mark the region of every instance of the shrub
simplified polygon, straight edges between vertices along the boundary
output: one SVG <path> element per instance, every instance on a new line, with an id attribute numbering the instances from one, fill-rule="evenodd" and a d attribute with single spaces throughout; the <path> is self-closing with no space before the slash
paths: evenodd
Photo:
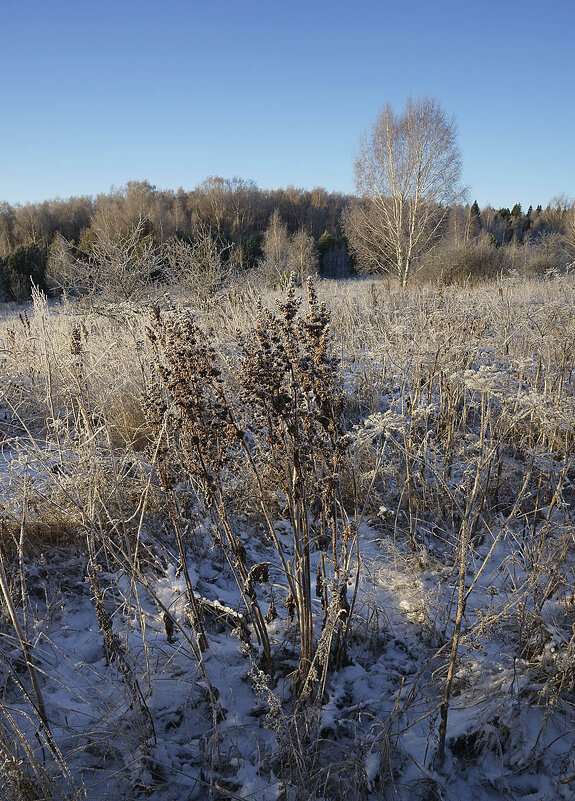
<path id="1" fill-rule="evenodd" d="M 525 269 L 527 275 L 544 275 L 550 272 L 565 269 L 568 261 L 568 254 L 564 237 L 560 234 L 556 233 L 549 233 L 542 236 L 539 242 L 529 248 L 529 254 Z"/>
<path id="2" fill-rule="evenodd" d="M 60 237 L 56 240 L 51 249 L 48 269 L 50 288 L 64 293 L 93 301 L 97 299 L 100 304 L 115 306 L 120 303 L 128 304 L 138 302 L 147 297 L 159 273 L 161 265 L 161 254 L 148 233 L 148 220 L 141 219 L 125 233 L 112 233 L 103 229 L 93 229 L 89 254 Z"/>
<path id="3" fill-rule="evenodd" d="M 511 269 L 511 259 L 506 249 L 497 247 L 492 242 L 486 235 L 478 240 L 460 244 L 448 244 L 434 250 L 427 254 L 422 261 L 417 273 L 418 277 L 421 281 L 439 281 L 446 284 L 459 284 L 490 280 Z"/>

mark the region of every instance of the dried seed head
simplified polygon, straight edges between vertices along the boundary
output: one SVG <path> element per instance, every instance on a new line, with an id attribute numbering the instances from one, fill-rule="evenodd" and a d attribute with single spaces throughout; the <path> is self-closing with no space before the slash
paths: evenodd
<path id="1" fill-rule="evenodd" d="M 174 623 L 173 619 L 168 612 L 164 612 L 163 619 L 165 630 L 167 635 L 167 639 L 169 643 L 173 642 L 174 638 Z"/>
<path id="2" fill-rule="evenodd" d="M 291 592 L 286 598 L 284 604 L 287 610 L 290 621 L 293 623 L 296 606 L 294 597 Z"/>
<path id="3" fill-rule="evenodd" d="M 341 587 L 338 602 L 338 617 L 342 622 L 346 622 L 350 611 L 350 606 L 347 597 L 347 588 L 345 584 Z"/>
<path id="4" fill-rule="evenodd" d="M 269 606 L 268 611 L 265 616 L 266 623 L 270 623 L 278 617 L 275 605 L 273 594 L 272 593 Z"/>
<path id="5" fill-rule="evenodd" d="M 265 583 L 269 581 L 269 563 L 265 562 L 266 563 L 260 563 L 253 565 L 249 572 L 248 576 L 248 580 L 257 583 Z"/>

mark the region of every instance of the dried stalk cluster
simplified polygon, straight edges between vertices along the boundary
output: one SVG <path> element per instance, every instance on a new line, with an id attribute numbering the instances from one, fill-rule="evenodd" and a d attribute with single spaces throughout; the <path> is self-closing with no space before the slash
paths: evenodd
<path id="1" fill-rule="evenodd" d="M 231 517 L 227 477 L 241 468 L 249 472 L 270 541 L 275 547 L 283 575 L 284 605 L 291 619 L 297 615 L 299 638 L 299 664 L 294 685 L 298 694 L 308 695 L 315 688 L 324 686 L 331 653 L 343 657 L 349 625 L 347 590 L 356 531 L 347 519 L 340 492 L 341 473 L 348 444 L 340 421 L 342 400 L 337 361 L 329 353 L 329 314 L 318 300 L 312 282 L 308 282 L 308 311 L 302 315 L 292 280 L 285 302 L 277 302 L 277 314 L 260 305 L 255 328 L 240 338 L 240 366 L 236 378 L 239 388 L 235 396 L 228 388 L 217 365 L 216 353 L 189 314 L 174 308 L 165 316 L 155 307 L 149 335 L 156 351 L 156 381 L 149 387 L 147 404 L 149 420 L 157 435 L 156 461 L 165 492 L 170 491 L 179 460 L 198 499 L 210 513 L 212 537 L 223 553 L 241 593 L 262 653 L 262 665 L 268 673 L 273 674 L 273 657 L 268 627 L 276 612 L 272 594 L 271 609 L 264 615 L 255 587 L 256 581 L 268 583 L 269 570 L 245 564 L 245 551 L 235 531 Z M 274 526 L 272 505 L 282 504 L 294 537 L 288 554 Z M 318 640 L 315 625 L 313 580 L 323 614 L 324 636 Z M 316 567 L 312 567 L 312 550 L 320 552 Z M 324 631 L 329 621 L 329 637 Z"/>

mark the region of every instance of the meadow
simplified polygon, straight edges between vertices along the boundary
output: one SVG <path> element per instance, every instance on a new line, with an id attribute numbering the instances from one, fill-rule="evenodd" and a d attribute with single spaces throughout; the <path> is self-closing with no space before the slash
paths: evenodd
<path id="1" fill-rule="evenodd" d="M 38 290 L 29 305 L 0 308 L 0 793 L 2 801 L 133 799 L 334 800 L 571 799 L 575 785 L 575 613 L 572 505 L 575 501 L 575 279 L 563 273 L 532 280 L 512 273 L 491 282 L 468 286 L 416 285 L 403 290 L 386 280 L 321 281 L 263 294 L 248 284 L 234 284 L 191 309 L 182 290 L 138 304 L 93 305 L 50 301 Z"/>

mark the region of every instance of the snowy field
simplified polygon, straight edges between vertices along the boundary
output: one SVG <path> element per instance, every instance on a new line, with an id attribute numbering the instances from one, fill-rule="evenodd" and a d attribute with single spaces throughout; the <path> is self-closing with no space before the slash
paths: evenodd
<path id="1" fill-rule="evenodd" d="M 572 505 L 575 501 L 575 283 L 567 277 L 527 283 L 511 277 L 489 287 L 397 290 L 376 282 L 319 283 L 319 299 L 275 301 L 232 292 L 197 316 L 198 329 L 181 309 L 115 311 L 49 306 L 37 295 L 33 306 L 0 319 L 0 800 L 10 801 L 251 799 L 255 801 L 394 799 L 405 801 L 555 801 L 575 798 L 575 609 Z"/>

